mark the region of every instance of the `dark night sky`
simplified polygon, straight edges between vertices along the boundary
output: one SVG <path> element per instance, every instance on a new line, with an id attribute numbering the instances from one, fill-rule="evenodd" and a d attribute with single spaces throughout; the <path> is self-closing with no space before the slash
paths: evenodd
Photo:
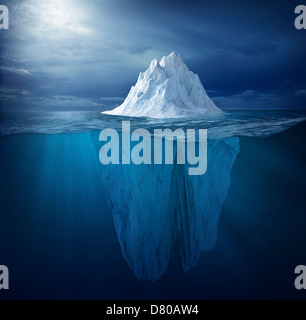
<path id="1" fill-rule="evenodd" d="M 198 73 L 206 90 L 218 107 L 226 109 L 306 109 L 306 30 L 296 30 L 294 26 L 295 15 L 294 10 L 297 5 L 303 4 L 303 0 L 297 1 L 226 0 L 218 1 L 197 1 L 99 0 L 56 0 L 52 1 L 34 0 L 2 0 L 1 4 L 7 5 L 10 10 L 10 30 L 0 30 L 1 51 L 0 66 L 0 109 L 5 110 L 94 109 L 103 110 L 121 103 L 131 87 L 136 82 L 139 72 L 145 70 L 153 58 L 159 59 L 173 51 L 181 54 L 184 61 L 191 71 Z"/>

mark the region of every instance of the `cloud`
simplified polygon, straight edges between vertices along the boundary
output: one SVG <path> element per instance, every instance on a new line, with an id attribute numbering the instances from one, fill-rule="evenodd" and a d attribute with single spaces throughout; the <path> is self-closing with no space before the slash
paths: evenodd
<path id="1" fill-rule="evenodd" d="M 127 47 L 127 50 L 130 55 L 141 55 L 147 52 L 147 51 L 152 49 L 152 46 L 148 45 L 138 44 Z"/>
<path id="2" fill-rule="evenodd" d="M 222 96 L 214 97 L 213 100 L 217 106 L 221 108 L 228 109 L 242 109 L 246 110 L 267 109 L 267 110 L 280 108 L 280 109 L 288 107 L 291 101 L 288 97 L 272 93 L 264 93 L 258 92 L 254 90 L 247 90 L 238 94 L 226 96 Z"/>
<path id="3" fill-rule="evenodd" d="M 23 68 L 10 67 L 0 66 L 0 71 L 6 71 L 11 72 L 22 75 L 32 75 L 32 71 L 31 73 L 30 71 Z"/>
<path id="4" fill-rule="evenodd" d="M 102 101 L 108 102 L 112 102 L 117 103 L 115 102 L 119 103 L 118 102 L 120 103 L 123 102 L 125 98 L 123 97 L 100 97 L 99 99 Z"/>
<path id="5" fill-rule="evenodd" d="M 243 43 L 238 43 L 234 45 L 229 45 L 230 48 L 236 51 L 249 56 L 254 57 L 262 55 L 266 56 L 268 54 L 274 54 L 276 53 L 278 49 L 278 45 L 272 43 L 265 39 L 260 41 L 262 42 L 258 41 L 261 39 L 254 39 L 254 41 L 253 42 Z"/>
<path id="6" fill-rule="evenodd" d="M 101 111 L 113 108 L 119 105 L 125 99 L 120 97 L 101 97 L 96 99 L 92 98 L 63 95 L 39 96 L 35 97 L 31 96 L 27 91 L 7 88 L 0 88 L 0 100 L 2 101 L 1 106 L 2 110 L 5 109 L 11 109 L 20 108 L 20 105 L 22 105 L 24 109 L 31 110 L 31 109 L 48 110 L 96 110 Z"/>
<path id="7" fill-rule="evenodd" d="M 106 106 L 102 103 L 94 99 L 87 98 L 83 98 L 71 96 L 67 96 L 55 95 L 57 96 L 43 97 L 39 97 L 36 99 L 36 103 L 43 105 L 41 106 L 47 108 L 51 108 L 58 109 L 56 108 L 79 109 L 84 109 L 99 108 L 104 107 Z"/>
<path id="8" fill-rule="evenodd" d="M 300 97 L 306 97 L 306 90 L 304 89 L 299 90 L 295 91 L 295 96 Z"/>
<path id="9" fill-rule="evenodd" d="M 10 88 L 0 87 L 0 100 L 7 100 L 19 98 L 19 99 L 22 98 L 26 97 L 28 94 L 29 93 L 25 90 L 21 90 L 15 89 Z"/>

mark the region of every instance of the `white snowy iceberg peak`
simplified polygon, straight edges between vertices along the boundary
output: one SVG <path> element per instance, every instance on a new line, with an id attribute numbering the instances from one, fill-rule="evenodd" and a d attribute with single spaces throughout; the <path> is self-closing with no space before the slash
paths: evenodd
<path id="1" fill-rule="evenodd" d="M 182 60 L 180 55 L 177 56 L 173 51 L 169 56 L 164 56 L 159 63 L 155 58 L 151 63 L 150 66 L 144 73 L 140 73 L 136 85 L 132 87 L 127 97 L 123 103 L 113 110 L 102 112 L 105 114 L 130 116 L 135 117 L 168 118 L 189 117 L 211 115 L 222 113 L 208 96 L 198 76 L 189 70 Z"/>

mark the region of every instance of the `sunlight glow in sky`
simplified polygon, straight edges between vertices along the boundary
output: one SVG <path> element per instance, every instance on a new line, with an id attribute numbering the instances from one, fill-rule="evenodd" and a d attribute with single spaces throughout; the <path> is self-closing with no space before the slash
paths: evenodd
<path id="1" fill-rule="evenodd" d="M 70 0 L 54 0 L 50 1 L 46 0 L 30 0 L 26 2 L 23 2 L 20 6 L 24 12 L 28 12 L 27 17 L 30 21 L 24 23 L 34 29 L 37 34 L 42 34 L 48 38 L 59 38 L 65 35 L 69 32 L 85 35 L 90 33 L 90 31 L 86 26 L 86 17 L 84 13 L 83 6 L 77 6 L 76 1 Z"/>
<path id="2" fill-rule="evenodd" d="M 47 27 L 55 31 L 60 32 L 64 29 L 81 34 L 85 34 L 89 32 L 85 27 L 80 26 L 81 21 L 84 20 L 84 16 L 81 10 L 74 7 L 72 2 L 68 0 L 62 0 L 42 1 L 36 0 L 32 7 L 37 7 L 37 14 L 40 19 L 39 24 L 49 26 Z"/>

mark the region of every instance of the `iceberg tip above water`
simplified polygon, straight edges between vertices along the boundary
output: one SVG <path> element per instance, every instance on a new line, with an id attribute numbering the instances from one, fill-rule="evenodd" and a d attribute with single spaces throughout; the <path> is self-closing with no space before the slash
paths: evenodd
<path id="1" fill-rule="evenodd" d="M 101 112 L 105 114 L 138 117 L 165 118 L 193 117 L 220 114 L 222 112 L 208 96 L 198 76 L 189 70 L 182 60 L 180 55 L 177 56 L 173 51 L 171 54 L 162 58 L 159 63 L 156 58 L 152 60 L 150 66 L 144 73 L 140 73 L 136 85 L 132 87 L 128 95 L 123 103 L 113 110 Z"/>

